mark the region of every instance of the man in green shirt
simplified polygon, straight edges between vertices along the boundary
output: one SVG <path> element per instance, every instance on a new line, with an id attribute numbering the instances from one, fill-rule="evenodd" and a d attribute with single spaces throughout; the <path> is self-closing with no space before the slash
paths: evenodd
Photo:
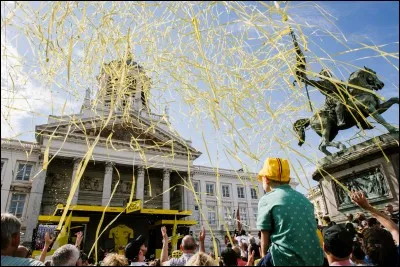
<path id="1" fill-rule="evenodd" d="M 322 266 L 323 262 L 323 251 L 320 245 L 316 231 L 317 227 L 314 217 L 314 208 L 307 198 L 300 193 L 292 189 L 289 184 L 290 180 L 290 171 L 288 161 L 284 159 L 276 158 L 267 158 L 263 168 L 259 173 L 258 178 L 263 183 L 263 187 L 266 193 L 260 200 L 258 206 L 257 228 L 261 231 L 261 255 L 263 258 L 257 266 Z"/>

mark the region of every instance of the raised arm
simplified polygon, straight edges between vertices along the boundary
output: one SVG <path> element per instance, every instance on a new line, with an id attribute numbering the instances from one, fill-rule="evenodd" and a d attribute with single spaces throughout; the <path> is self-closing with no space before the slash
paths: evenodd
<path id="1" fill-rule="evenodd" d="M 43 262 L 44 264 L 45 260 L 47 254 L 47 251 L 50 246 L 54 240 L 54 238 L 51 238 L 49 232 L 46 232 L 45 235 L 45 244 L 43 249 L 40 255 L 39 261 Z"/>
<path id="2" fill-rule="evenodd" d="M 391 234 L 397 246 L 399 245 L 399 229 L 395 222 L 390 219 L 387 215 L 374 208 L 368 201 L 364 195 L 363 192 L 359 191 L 357 192 L 352 192 L 351 194 L 351 198 L 353 202 L 362 208 L 370 212 L 372 216 L 376 218 Z"/>
<path id="3" fill-rule="evenodd" d="M 161 255 L 161 265 L 163 265 L 163 263 L 168 261 L 168 239 L 167 230 L 165 226 L 162 226 L 161 229 L 162 236 L 163 242 L 162 250 Z"/>
<path id="4" fill-rule="evenodd" d="M 205 236 L 205 230 L 204 226 L 203 226 L 201 231 L 199 235 L 199 250 L 200 252 L 204 252 L 205 254 L 205 246 L 204 243 L 206 234 Z"/>
<path id="5" fill-rule="evenodd" d="M 76 234 L 77 237 L 76 238 L 75 246 L 79 249 L 80 249 L 80 246 L 83 239 L 83 232 L 81 231 L 77 233 Z"/>
<path id="6" fill-rule="evenodd" d="M 295 73 L 298 80 L 304 83 L 320 90 L 324 93 L 324 92 L 329 93 L 330 89 L 326 86 L 328 85 L 325 81 L 321 81 L 313 80 L 309 79 L 306 74 L 306 60 L 303 52 L 300 47 L 298 43 L 295 35 L 293 31 L 290 26 L 290 33 L 295 48 L 296 56 L 296 62 Z"/>

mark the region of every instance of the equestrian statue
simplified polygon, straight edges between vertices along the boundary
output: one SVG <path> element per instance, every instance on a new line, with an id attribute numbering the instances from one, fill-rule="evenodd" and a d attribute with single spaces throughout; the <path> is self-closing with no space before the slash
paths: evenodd
<path id="1" fill-rule="evenodd" d="M 322 138 L 318 149 L 327 155 L 332 155 L 326 148 L 331 146 L 342 150 L 347 147 L 341 142 L 333 142 L 339 131 L 348 129 L 354 126 L 364 129 L 372 129 L 375 127 L 367 121 L 368 116 L 374 118 L 378 123 L 382 125 L 390 132 L 397 132 L 398 129 L 386 122 L 384 118 L 380 115 L 390 108 L 394 104 L 399 104 L 399 97 L 392 97 L 387 101 L 382 103 L 374 91 L 380 90 L 384 87 L 384 83 L 377 77 L 376 72 L 369 68 L 365 67 L 356 71 L 351 74 L 347 83 L 337 81 L 333 79 L 330 70 L 324 69 L 319 73 L 321 80 L 312 80 L 307 77 L 306 72 L 306 64 L 305 57 L 296 39 L 294 32 L 290 28 L 290 33 L 295 47 L 296 55 L 296 70 L 295 72 L 297 79 L 305 84 L 308 96 L 307 85 L 313 86 L 326 96 L 325 103 L 323 107 L 315 112 L 311 118 L 298 119 L 293 125 L 293 127 L 299 138 L 299 147 L 305 142 L 305 129 L 310 126 Z M 311 101 L 310 106 L 312 112 Z"/>

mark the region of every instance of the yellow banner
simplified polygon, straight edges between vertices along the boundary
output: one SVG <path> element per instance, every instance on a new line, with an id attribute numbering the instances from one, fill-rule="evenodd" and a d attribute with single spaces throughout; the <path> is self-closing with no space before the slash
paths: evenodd
<path id="1" fill-rule="evenodd" d="M 130 202 L 127 204 L 126 213 L 131 213 L 137 211 L 141 209 L 141 200 L 135 200 L 137 201 Z"/>

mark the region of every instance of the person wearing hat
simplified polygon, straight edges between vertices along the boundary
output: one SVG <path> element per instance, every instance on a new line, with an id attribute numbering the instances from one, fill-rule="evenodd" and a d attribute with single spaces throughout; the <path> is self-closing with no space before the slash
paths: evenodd
<path id="1" fill-rule="evenodd" d="M 266 193 L 259 201 L 258 208 L 257 227 L 261 232 L 261 257 L 263 257 L 257 266 L 269 266 L 273 265 L 277 266 L 281 265 L 286 266 L 321 266 L 323 262 L 323 251 L 319 243 L 318 237 L 316 232 L 317 226 L 314 216 L 314 208 L 311 202 L 302 194 L 292 189 L 289 184 L 290 180 L 290 170 L 288 160 L 277 158 L 266 158 L 264 166 L 258 174 L 258 178 L 262 183 Z"/>
<path id="2" fill-rule="evenodd" d="M 352 264 L 350 261 L 350 256 L 352 252 L 353 240 L 352 236 L 345 228 L 340 225 L 334 225 L 324 229 L 324 243 L 323 247 L 325 254 L 330 266 L 351 266 Z"/>
<path id="3" fill-rule="evenodd" d="M 129 243 L 128 244 L 125 248 L 125 254 L 126 258 L 130 261 L 130 266 L 148 266 L 148 265 L 145 261 L 145 255 L 147 251 L 146 240 L 145 236 L 139 235 L 135 240 Z"/>

